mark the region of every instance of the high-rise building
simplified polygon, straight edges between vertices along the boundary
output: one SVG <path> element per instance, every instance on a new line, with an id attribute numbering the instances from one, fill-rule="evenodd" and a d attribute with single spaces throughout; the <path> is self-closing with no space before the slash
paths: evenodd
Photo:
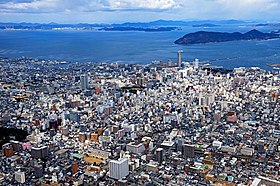
<path id="1" fill-rule="evenodd" d="M 137 78 L 136 81 L 137 86 L 142 87 L 143 87 L 144 83 L 145 83 L 145 79 L 143 78 Z"/>
<path id="2" fill-rule="evenodd" d="M 203 94 L 201 92 L 199 95 L 199 99 L 198 97 L 199 101 L 199 106 L 205 106 L 206 104 L 206 100 Z"/>
<path id="3" fill-rule="evenodd" d="M 129 174 L 129 170 L 128 159 L 124 158 L 123 159 L 117 160 L 113 160 L 109 161 L 109 170 L 110 176 L 111 178 L 119 180 L 120 179 L 127 176 Z"/>
<path id="4" fill-rule="evenodd" d="M 128 151 L 135 154 L 142 153 L 145 151 L 145 148 L 143 144 L 142 143 L 132 142 L 128 144 L 127 143 L 126 149 L 127 147 L 127 151 Z"/>
<path id="5" fill-rule="evenodd" d="M 32 147 L 31 150 L 31 156 L 34 158 L 40 158 L 41 156 L 41 148 Z"/>
<path id="6" fill-rule="evenodd" d="M 47 146 L 43 146 L 42 148 L 41 146 L 41 156 L 42 158 L 46 158 L 48 155 L 48 150 L 49 150 Z"/>
<path id="7" fill-rule="evenodd" d="M 163 161 L 163 148 L 159 148 L 157 149 L 156 150 L 156 158 L 157 162 L 162 163 Z"/>
<path id="8" fill-rule="evenodd" d="M 34 173 L 36 178 L 41 178 L 43 175 L 43 166 L 41 165 L 35 165 L 34 168 Z"/>
<path id="9" fill-rule="evenodd" d="M 15 172 L 15 180 L 20 183 L 25 183 L 25 173 L 23 172 Z"/>
<path id="10" fill-rule="evenodd" d="M 257 151 L 260 153 L 265 153 L 265 151 L 264 144 L 265 144 L 264 140 L 259 140 L 257 146 Z"/>
<path id="11" fill-rule="evenodd" d="M 182 52 L 184 51 L 180 50 L 179 50 L 177 54 L 177 66 L 180 67 L 182 66 Z"/>
<path id="12" fill-rule="evenodd" d="M 46 146 L 41 147 L 37 148 L 39 147 L 32 147 L 31 150 L 31 156 L 36 159 L 39 158 L 46 158 L 48 155 L 48 147 Z"/>
<path id="13" fill-rule="evenodd" d="M 194 68 L 197 69 L 199 68 L 199 59 L 195 59 L 194 64 Z"/>
<path id="14" fill-rule="evenodd" d="M 56 135 L 56 133 L 55 129 L 50 129 L 50 137 L 52 137 Z"/>
<path id="15" fill-rule="evenodd" d="M 85 74 L 80 77 L 81 87 L 82 90 L 86 90 L 89 89 L 89 83 L 88 76 L 89 75 Z"/>
<path id="16" fill-rule="evenodd" d="M 184 139 L 181 138 L 177 139 L 177 141 L 176 148 L 178 152 L 182 152 L 183 150 L 183 140 Z"/>
<path id="17" fill-rule="evenodd" d="M 189 158 L 194 158 L 195 156 L 195 154 L 194 149 L 195 149 L 194 145 L 186 144 L 184 144 L 183 147 L 183 153 L 184 157 Z"/>

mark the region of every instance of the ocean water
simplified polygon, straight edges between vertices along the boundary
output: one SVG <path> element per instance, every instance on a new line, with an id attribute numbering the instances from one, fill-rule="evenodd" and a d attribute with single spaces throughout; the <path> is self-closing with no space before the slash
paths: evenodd
<path id="1" fill-rule="evenodd" d="M 43 31 L 37 30 L 33 31 L 13 30 L 0 30 L 0 56 L 14 58 L 24 56 L 45 59 L 51 59 L 71 61 L 115 62 L 124 63 L 137 63 L 146 64 L 156 60 L 161 60 L 165 62 L 169 60 L 176 62 L 176 54 L 178 50 L 183 50 L 183 61 L 192 61 L 196 58 L 208 63 L 230 69 L 237 67 L 248 67 L 255 66 L 267 69 L 272 69 L 265 64 L 270 63 L 280 63 L 280 39 L 264 41 L 237 41 L 221 43 L 215 43 L 191 45 L 183 46 L 174 44 L 175 40 L 188 33 L 200 30 L 234 32 L 236 31 L 245 32 L 250 30 L 250 28 L 242 28 L 235 25 L 230 27 L 218 27 L 205 29 L 188 27 L 176 31 L 166 32 L 117 32 L 95 31 Z M 272 31 L 270 30 L 260 30 L 263 31 Z"/>

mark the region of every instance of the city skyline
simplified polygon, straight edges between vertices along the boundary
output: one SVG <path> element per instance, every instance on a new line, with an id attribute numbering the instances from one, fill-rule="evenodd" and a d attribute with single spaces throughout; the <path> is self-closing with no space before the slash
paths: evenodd
<path id="1" fill-rule="evenodd" d="M 65 23 L 117 23 L 129 21 L 132 22 L 145 22 L 159 19 L 176 20 L 223 20 L 227 19 L 250 20 L 256 20 L 268 22 L 274 22 L 279 21 L 278 16 L 280 12 L 280 0 L 239 0 L 235 1 L 225 0 L 156 0 L 117 0 L 79 0 L 75 1 L 49 0 L 4 0 L 0 2 L 0 22 L 33 22 L 46 23 L 50 22 Z"/>

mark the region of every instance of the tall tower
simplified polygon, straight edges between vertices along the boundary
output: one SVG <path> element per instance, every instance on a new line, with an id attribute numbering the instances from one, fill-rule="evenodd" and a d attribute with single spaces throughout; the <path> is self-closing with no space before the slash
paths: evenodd
<path id="1" fill-rule="evenodd" d="M 86 74 L 85 74 L 80 77 L 81 87 L 82 90 L 87 90 L 89 87 L 88 75 Z"/>
<path id="2" fill-rule="evenodd" d="M 157 162 L 162 163 L 163 159 L 163 148 L 159 148 L 157 149 L 156 150 L 156 156 Z"/>
<path id="3" fill-rule="evenodd" d="M 184 51 L 180 50 L 179 50 L 177 54 L 177 66 L 180 67 L 182 66 L 182 52 Z"/>
<path id="4" fill-rule="evenodd" d="M 198 69 L 199 67 L 199 59 L 195 59 L 194 64 L 194 69 Z"/>

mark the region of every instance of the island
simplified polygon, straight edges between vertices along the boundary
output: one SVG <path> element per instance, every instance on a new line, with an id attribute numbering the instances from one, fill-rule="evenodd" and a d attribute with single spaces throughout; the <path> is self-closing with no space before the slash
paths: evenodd
<path id="1" fill-rule="evenodd" d="M 192 25 L 192 27 L 197 28 L 204 28 L 213 27 L 217 27 L 220 25 L 212 24 L 207 23 L 209 24 L 206 23 L 204 24 L 200 24 Z"/>
<path id="2" fill-rule="evenodd" d="M 171 31 L 179 29 L 180 28 L 174 27 L 150 27 L 146 28 L 142 27 L 103 27 L 105 28 L 101 28 L 98 30 L 109 31 L 135 31 L 152 32 L 158 32 L 167 31 Z"/>
<path id="3" fill-rule="evenodd" d="M 280 34 L 270 33 L 264 33 L 254 29 L 250 31 L 243 34 L 239 32 L 230 33 L 222 32 L 213 32 L 201 31 L 193 33 L 186 34 L 186 35 L 180 38 L 173 43 L 183 45 L 194 44 L 217 43 L 220 42 L 236 41 L 245 40 L 266 40 L 271 39 L 280 38 Z"/>
<path id="4" fill-rule="evenodd" d="M 280 67 L 280 63 L 278 64 L 267 64 L 268 66 L 273 67 Z"/>

